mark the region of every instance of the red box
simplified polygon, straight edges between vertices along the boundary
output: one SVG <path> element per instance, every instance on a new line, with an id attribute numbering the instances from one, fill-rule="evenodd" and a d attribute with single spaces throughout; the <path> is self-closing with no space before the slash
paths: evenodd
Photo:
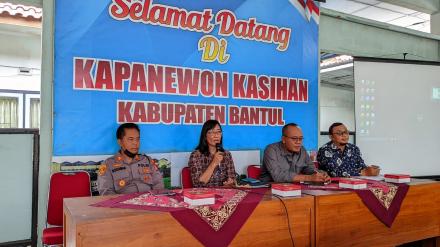
<path id="1" fill-rule="evenodd" d="M 339 180 L 339 187 L 341 188 L 360 189 L 366 189 L 367 187 L 367 183 L 365 180 L 359 179 L 346 178 L 342 178 L 340 179 Z"/>
<path id="2" fill-rule="evenodd" d="M 272 194 L 278 195 L 283 197 L 300 196 L 301 196 L 301 186 L 293 184 L 284 183 L 282 184 L 272 184 Z"/>
<path id="3" fill-rule="evenodd" d="M 275 189 L 283 191 L 297 190 L 301 190 L 301 186 L 293 184 L 285 183 L 281 183 L 283 184 L 272 184 L 272 189 Z"/>
<path id="4" fill-rule="evenodd" d="M 188 191 L 184 191 L 183 194 L 184 198 L 184 202 L 188 203 L 188 204 L 193 206 L 210 205 L 215 204 L 215 195 L 213 192 L 206 190 L 190 190 Z"/>
<path id="5" fill-rule="evenodd" d="M 385 174 L 384 177 L 387 178 L 401 179 L 404 178 L 410 178 L 410 175 L 404 174 Z"/>
<path id="6" fill-rule="evenodd" d="M 215 194 L 213 192 L 207 191 L 195 190 L 192 190 L 188 191 L 184 191 L 183 194 L 186 197 L 190 199 L 203 199 L 208 198 L 215 197 Z"/>
<path id="7" fill-rule="evenodd" d="M 409 183 L 411 181 L 410 176 L 411 175 L 405 174 L 385 174 L 384 177 L 386 182 L 399 183 Z"/>

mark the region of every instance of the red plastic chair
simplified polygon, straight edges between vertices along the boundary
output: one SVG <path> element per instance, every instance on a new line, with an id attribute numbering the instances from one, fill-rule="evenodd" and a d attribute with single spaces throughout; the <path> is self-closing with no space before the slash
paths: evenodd
<path id="1" fill-rule="evenodd" d="M 42 240 L 43 245 L 63 245 L 63 199 L 65 198 L 80 197 L 91 196 L 90 183 L 90 178 L 88 173 L 84 171 L 80 171 L 76 172 L 71 172 L 65 173 L 61 172 L 55 173 L 50 178 L 48 202 L 47 207 L 47 220 L 46 227 L 43 231 Z"/>
<path id="2" fill-rule="evenodd" d="M 184 167 L 181 172 L 181 180 L 182 188 L 193 188 L 193 184 L 192 182 L 190 168 L 188 167 Z"/>
<path id="3" fill-rule="evenodd" d="M 261 172 L 261 167 L 257 165 L 249 165 L 247 168 L 247 175 L 249 178 L 258 179 L 259 179 Z"/>

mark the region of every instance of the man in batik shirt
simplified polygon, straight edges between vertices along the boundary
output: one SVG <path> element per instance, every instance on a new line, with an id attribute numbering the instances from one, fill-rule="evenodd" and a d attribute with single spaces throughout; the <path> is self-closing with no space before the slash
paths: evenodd
<path id="1" fill-rule="evenodd" d="M 333 123 L 329 129 L 329 134 L 331 141 L 327 143 L 319 149 L 317 157 L 320 169 L 326 171 L 331 177 L 346 177 L 363 175 L 361 176 L 378 176 L 380 169 L 376 166 L 366 166 L 361 156 L 360 150 L 356 145 L 348 143 L 349 137 L 349 132 L 345 125 L 341 123 Z"/>

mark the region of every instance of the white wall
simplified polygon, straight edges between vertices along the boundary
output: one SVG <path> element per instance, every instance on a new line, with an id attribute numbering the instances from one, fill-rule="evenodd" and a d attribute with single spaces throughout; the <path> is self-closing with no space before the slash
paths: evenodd
<path id="1" fill-rule="evenodd" d="M 330 125 L 335 122 L 341 122 L 345 124 L 350 131 L 355 131 L 354 108 L 354 89 L 347 89 L 339 87 L 335 87 L 321 84 L 320 93 L 320 131 L 327 131 Z"/>
<path id="2" fill-rule="evenodd" d="M 22 28 L 17 26 L 5 25 L 0 25 L 0 90 L 4 89 L 11 90 L 40 91 L 40 83 L 41 53 L 41 36 L 36 29 L 30 31 L 29 28 Z M 32 73 L 29 75 L 19 75 L 19 67 L 30 68 Z"/>

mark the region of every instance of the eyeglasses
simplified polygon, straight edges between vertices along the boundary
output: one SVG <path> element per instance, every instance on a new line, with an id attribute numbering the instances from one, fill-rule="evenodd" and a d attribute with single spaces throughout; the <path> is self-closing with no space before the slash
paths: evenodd
<path id="1" fill-rule="evenodd" d="M 214 131 L 209 130 L 208 132 L 207 130 L 207 134 L 210 135 L 222 135 L 222 131 L 218 130 Z"/>
<path id="2" fill-rule="evenodd" d="M 295 137 L 297 136 L 291 137 L 284 135 L 284 137 L 285 137 L 292 140 L 294 142 L 302 142 L 304 139 L 304 137 Z"/>
<path id="3" fill-rule="evenodd" d="M 333 134 L 340 136 L 347 135 L 349 135 L 349 132 L 348 131 L 345 131 L 341 132 L 334 132 Z"/>

